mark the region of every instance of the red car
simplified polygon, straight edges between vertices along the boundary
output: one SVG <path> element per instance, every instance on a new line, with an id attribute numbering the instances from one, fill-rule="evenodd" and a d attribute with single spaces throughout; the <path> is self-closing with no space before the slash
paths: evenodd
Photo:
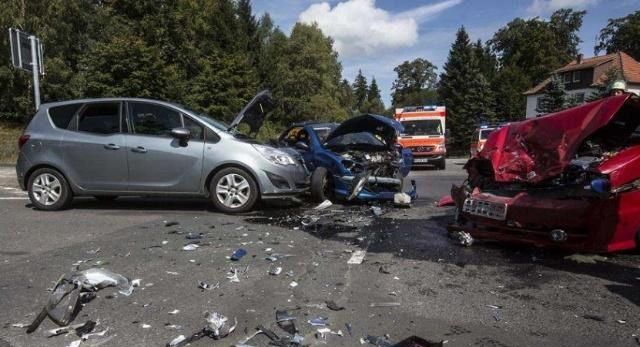
<path id="1" fill-rule="evenodd" d="M 635 248 L 640 240 L 640 98 L 628 94 L 606 98 L 547 116 L 510 124 L 492 133 L 482 151 L 465 165 L 469 175 L 464 187 L 452 187 L 452 196 L 457 208 L 456 223 L 449 226 L 449 232 L 464 231 L 477 238 L 532 244 L 538 246 L 555 246 L 576 251 L 599 252 L 612 252 Z"/>

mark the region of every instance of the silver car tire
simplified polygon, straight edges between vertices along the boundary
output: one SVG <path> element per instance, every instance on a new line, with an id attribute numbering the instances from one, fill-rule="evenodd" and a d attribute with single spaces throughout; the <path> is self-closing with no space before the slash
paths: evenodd
<path id="1" fill-rule="evenodd" d="M 233 167 L 223 169 L 216 173 L 212 179 L 210 185 L 211 200 L 217 209 L 225 213 L 239 213 L 246 212 L 252 209 L 257 201 L 259 196 L 258 186 L 253 178 L 249 173 L 242 169 Z"/>
<path id="2" fill-rule="evenodd" d="M 73 198 L 73 194 L 67 181 L 62 174 L 56 170 L 47 168 L 37 170 L 30 175 L 27 186 L 29 198 L 37 210 L 52 211 L 65 209 L 69 206 Z"/>

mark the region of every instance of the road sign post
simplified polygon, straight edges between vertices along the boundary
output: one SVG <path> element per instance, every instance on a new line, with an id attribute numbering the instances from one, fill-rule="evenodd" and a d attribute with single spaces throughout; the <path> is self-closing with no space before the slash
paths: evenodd
<path id="1" fill-rule="evenodd" d="M 40 67 L 37 50 L 38 43 L 35 36 L 32 35 L 28 38 L 30 39 L 31 47 L 32 72 L 34 93 L 35 106 L 36 112 L 40 106 L 40 96 L 39 75 Z"/>
<path id="2" fill-rule="evenodd" d="M 10 28 L 9 30 L 12 64 L 16 68 L 32 72 L 34 95 L 34 99 L 36 111 L 40 108 L 40 103 L 39 76 L 44 74 L 42 47 L 39 39 L 33 35 L 31 35 L 16 29 Z"/>

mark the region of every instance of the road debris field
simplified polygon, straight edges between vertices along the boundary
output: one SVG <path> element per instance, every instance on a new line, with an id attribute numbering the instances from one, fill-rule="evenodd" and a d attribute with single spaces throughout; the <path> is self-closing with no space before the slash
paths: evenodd
<path id="1" fill-rule="evenodd" d="M 35 212 L 18 193 L 0 202 L 2 221 L 0 255 L 0 346 L 272 346 L 555 346 L 588 345 L 628 346 L 637 344 L 640 296 L 636 288 L 640 281 L 639 256 L 631 252 L 602 256 L 475 240 L 468 248 L 449 235 L 446 226 L 454 221 L 454 207 L 436 207 L 436 201 L 453 183 L 460 184 L 466 175 L 460 162 L 449 162 L 446 171 L 422 170 L 410 173 L 420 190 L 411 208 L 395 207 L 393 203 L 269 205 L 245 215 L 226 215 L 214 211 L 205 200 L 118 199 L 117 203 L 100 203 L 92 199 L 76 199 L 71 210 L 52 213 Z M 56 305 L 77 301 L 74 312 L 59 323 L 70 324 L 63 328 L 54 322 Z M 32 333 L 26 330 L 48 306 L 48 314 Z M 59 284 L 65 280 L 72 295 L 60 300 Z"/>

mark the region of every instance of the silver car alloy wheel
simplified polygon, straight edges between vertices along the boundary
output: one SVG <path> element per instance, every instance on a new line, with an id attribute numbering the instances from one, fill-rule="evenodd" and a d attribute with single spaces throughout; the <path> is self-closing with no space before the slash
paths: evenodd
<path id="1" fill-rule="evenodd" d="M 250 197 L 252 192 L 248 181 L 242 176 L 238 174 L 232 173 L 222 177 L 217 183 L 216 188 L 216 197 L 223 205 L 229 208 L 238 208 L 246 204 Z"/>
<path id="2" fill-rule="evenodd" d="M 58 178 L 51 174 L 47 173 L 43 173 L 36 177 L 31 187 L 33 196 L 39 203 L 43 205 L 48 206 L 52 205 L 59 201 L 62 194 L 62 186 Z"/>

